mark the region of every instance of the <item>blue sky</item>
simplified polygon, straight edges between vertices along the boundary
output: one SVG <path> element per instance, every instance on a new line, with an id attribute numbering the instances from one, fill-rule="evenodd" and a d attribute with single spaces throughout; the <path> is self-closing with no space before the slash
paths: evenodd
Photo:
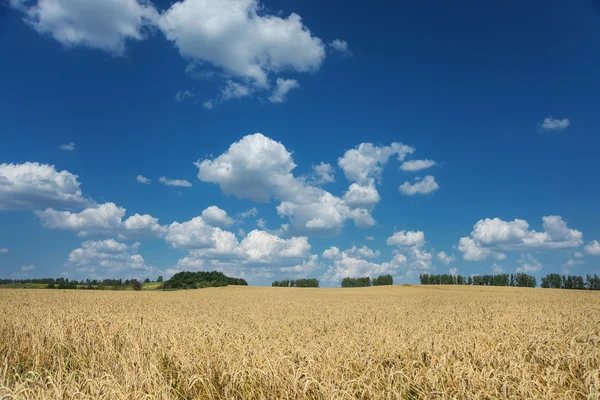
<path id="1" fill-rule="evenodd" d="M 268 284 L 278 278 L 318 277 L 324 285 L 337 285 L 342 277 L 392 273 L 398 282 L 415 282 L 422 272 L 472 274 L 525 271 L 540 277 L 549 272 L 600 273 L 600 224 L 597 150 L 600 144 L 599 72 L 600 5 L 593 1 L 506 2 L 492 7 L 475 1 L 393 4 L 385 2 L 345 4 L 306 1 L 192 0 L 143 2 L 116 0 L 92 3 L 80 0 L 11 0 L 0 7 L 0 136 L 0 277 L 154 277 L 184 270 L 218 270 L 247 279 L 250 284 Z"/>

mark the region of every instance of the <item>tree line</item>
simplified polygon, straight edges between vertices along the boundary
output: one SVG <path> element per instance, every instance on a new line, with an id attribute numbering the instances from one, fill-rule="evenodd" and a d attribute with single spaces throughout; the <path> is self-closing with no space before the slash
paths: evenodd
<path id="1" fill-rule="evenodd" d="M 570 289 L 581 290 L 600 290 L 600 278 L 597 274 L 591 275 L 586 275 L 585 281 L 582 276 L 563 275 L 552 273 L 541 278 L 541 287 L 544 288 Z"/>
<path id="2" fill-rule="evenodd" d="M 183 271 L 172 276 L 167 282 L 169 287 L 175 289 L 192 289 L 210 287 L 219 287 L 231 285 L 241 285 L 246 286 L 248 285 L 245 279 L 229 277 L 224 274 L 224 273 L 216 271 L 206 272 L 205 271 L 193 272 Z"/>
<path id="3" fill-rule="evenodd" d="M 141 291 L 141 282 L 136 279 L 128 279 L 124 280 L 120 279 L 103 279 L 105 280 L 91 279 L 79 280 L 60 277 L 58 278 L 43 278 L 21 279 L 0 279 L 0 284 L 6 285 L 17 284 L 36 284 L 47 285 L 46 288 L 51 289 L 77 289 L 100 290 L 107 289 L 120 290 L 132 285 L 135 290 L 139 286 Z M 156 280 L 160 283 L 163 282 L 163 277 L 159 276 Z M 144 283 L 150 282 L 150 278 L 145 278 Z"/>
<path id="4" fill-rule="evenodd" d="M 355 278 L 347 277 L 342 280 L 341 283 L 342 288 L 355 287 L 367 287 L 372 286 L 393 285 L 393 276 L 389 275 L 383 275 L 376 278 L 364 277 Z"/>
<path id="5" fill-rule="evenodd" d="M 272 282 L 272 287 L 292 287 L 305 288 L 309 287 L 318 288 L 319 286 L 319 280 L 315 278 L 311 278 L 307 279 L 285 280 L 276 281 Z"/>
<path id="6" fill-rule="evenodd" d="M 530 287 L 537 287 L 537 281 L 535 277 L 531 275 L 523 273 L 517 273 L 515 274 L 479 275 L 466 277 L 461 275 L 441 274 L 421 274 L 419 277 L 421 284 L 436 285 L 442 284 L 445 285 L 469 285 L 492 286 Z"/>

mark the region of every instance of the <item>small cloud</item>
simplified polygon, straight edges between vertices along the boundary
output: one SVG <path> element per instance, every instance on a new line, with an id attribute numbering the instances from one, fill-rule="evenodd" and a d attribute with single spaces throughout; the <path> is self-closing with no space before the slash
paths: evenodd
<path id="1" fill-rule="evenodd" d="M 278 78 L 276 82 L 276 87 L 269 98 L 268 98 L 270 102 L 275 103 L 281 103 L 285 101 L 287 93 L 291 90 L 296 89 L 300 87 L 299 83 L 293 79 L 284 79 Z"/>
<path id="2" fill-rule="evenodd" d="M 241 99 L 250 96 L 252 92 L 251 88 L 247 85 L 238 83 L 231 80 L 228 80 L 226 84 L 221 88 L 219 93 L 215 99 L 209 100 L 203 103 L 203 108 L 210 110 L 216 106 L 230 100 Z"/>
<path id="3" fill-rule="evenodd" d="M 33 265 L 29 265 L 27 266 L 23 266 L 20 268 L 21 272 L 28 272 L 36 270 L 36 267 Z"/>
<path id="4" fill-rule="evenodd" d="M 266 225 L 266 221 L 263 219 L 261 218 L 257 220 L 256 223 L 259 228 L 264 229 Z"/>
<path id="5" fill-rule="evenodd" d="M 147 178 L 142 175 L 138 175 L 137 178 L 136 178 L 139 183 L 141 183 L 149 185 L 151 183 L 150 179 Z"/>
<path id="6" fill-rule="evenodd" d="M 458 268 L 453 268 L 449 269 L 450 276 L 451 275 L 453 276 L 457 275 L 458 270 L 456 269 Z"/>
<path id="7" fill-rule="evenodd" d="M 178 179 L 169 179 L 165 177 L 161 177 L 158 181 L 168 186 L 187 187 L 191 187 L 192 185 L 191 183 L 186 180 Z"/>
<path id="8" fill-rule="evenodd" d="M 540 125 L 540 129 L 544 131 L 553 131 L 562 130 L 566 128 L 570 125 L 570 122 L 568 118 L 562 119 L 555 119 L 551 117 L 549 117 L 544 119 L 542 123 Z"/>
<path id="9" fill-rule="evenodd" d="M 175 98 L 175 100 L 179 102 L 182 102 L 188 99 L 190 99 L 194 97 L 194 95 L 191 91 L 187 90 L 180 90 L 176 93 Z"/>
<path id="10" fill-rule="evenodd" d="M 1 253 L 5 253 L 9 252 L 9 249 L 8 248 L 0 248 L 0 255 Z"/>
<path id="11" fill-rule="evenodd" d="M 342 54 L 350 56 L 353 53 L 349 50 L 348 43 L 344 40 L 338 39 L 334 39 L 329 43 L 329 47 L 338 52 Z"/>
<path id="12" fill-rule="evenodd" d="M 436 164 L 436 162 L 432 160 L 426 159 L 424 160 L 419 160 L 407 161 L 402 164 L 400 168 L 404 171 L 411 172 L 413 172 L 432 167 Z"/>
<path id="13" fill-rule="evenodd" d="M 59 148 L 64 151 L 68 151 L 70 152 L 75 150 L 76 148 L 76 144 L 73 142 L 68 142 L 70 143 L 60 145 Z"/>
<path id="14" fill-rule="evenodd" d="M 322 162 L 319 164 L 313 166 L 313 170 L 311 180 L 314 184 L 319 185 L 327 183 L 331 183 L 335 181 L 334 176 L 335 172 L 332 166 L 327 163 Z"/>
<path id="15" fill-rule="evenodd" d="M 365 240 L 370 241 L 372 241 L 376 239 L 372 236 L 367 236 L 365 239 Z"/>
<path id="16" fill-rule="evenodd" d="M 504 271 L 503 267 L 500 265 L 496 263 L 495 263 L 491 266 L 491 270 L 493 274 L 502 274 Z"/>
<path id="17" fill-rule="evenodd" d="M 258 214 L 258 210 L 254 207 L 252 208 L 238 214 L 242 218 L 247 218 L 256 216 Z"/>
<path id="18" fill-rule="evenodd" d="M 414 184 L 409 183 L 408 181 L 400 185 L 399 189 L 402 194 L 411 196 L 419 194 L 420 195 L 424 195 L 429 194 L 440 189 L 438 184 L 433 176 L 428 175 L 423 178 L 416 178 Z"/>

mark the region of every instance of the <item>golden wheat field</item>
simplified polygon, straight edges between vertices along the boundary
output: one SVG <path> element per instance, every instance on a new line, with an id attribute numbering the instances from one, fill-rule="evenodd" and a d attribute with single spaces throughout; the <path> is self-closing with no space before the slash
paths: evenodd
<path id="1" fill-rule="evenodd" d="M 381 399 L 599 399 L 600 387 L 600 294 L 583 291 L 480 287 L 420 286 L 397 286 L 349 289 L 313 289 L 234 287 L 168 292 L 61 291 L 57 290 L 0 290 L 0 399 L 42 399 L 197 399 L 214 398 L 245 399 Z"/>

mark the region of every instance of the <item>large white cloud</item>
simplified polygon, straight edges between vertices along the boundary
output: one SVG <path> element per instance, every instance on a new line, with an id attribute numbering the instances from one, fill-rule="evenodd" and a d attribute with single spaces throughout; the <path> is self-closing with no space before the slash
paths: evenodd
<path id="1" fill-rule="evenodd" d="M 149 4 L 141 3 L 135 0 L 106 0 L 98 1 L 76 0 L 38 0 L 35 5 L 28 7 L 22 1 L 22 7 L 26 14 L 25 21 L 39 33 L 49 35 L 66 47 L 84 46 L 99 49 L 117 55 L 123 55 L 127 40 L 141 40 L 145 38 L 145 27 L 154 23 L 158 15 L 155 9 Z"/>
<path id="2" fill-rule="evenodd" d="M 138 253 L 139 243 L 129 245 L 111 239 L 98 241 L 87 241 L 83 243 L 81 247 L 72 251 L 65 266 L 69 269 L 75 269 L 77 275 L 93 278 L 136 278 L 153 277 L 159 271 L 152 267 L 147 266 L 142 256 Z"/>
<path id="3" fill-rule="evenodd" d="M 481 261 L 492 255 L 499 259 L 504 258 L 503 251 L 526 251 L 536 249 L 550 249 L 575 248 L 583 244 L 583 235 L 580 231 L 568 228 L 566 222 L 559 216 L 546 216 L 542 218 L 543 233 L 528 229 L 529 225 L 526 221 L 519 219 L 511 221 L 504 221 L 498 218 L 480 220 L 474 226 L 470 236 L 461 238 L 458 247 L 463 254 L 464 259 L 472 261 Z"/>
<path id="4" fill-rule="evenodd" d="M 432 193 L 440 188 L 434 177 L 430 175 L 428 175 L 423 178 L 416 178 L 413 184 L 407 181 L 400 185 L 399 190 L 402 194 L 411 196 L 416 195 L 424 195 Z"/>
<path id="5" fill-rule="evenodd" d="M 57 171 L 53 165 L 26 162 L 22 164 L 0 164 L 0 210 L 31 210 L 50 207 L 59 208 L 76 208 L 86 206 L 90 201 L 83 198 L 77 176 L 67 171 Z"/>
<path id="6" fill-rule="evenodd" d="M 209 224 L 215 226 L 229 226 L 234 223 L 233 219 L 228 216 L 226 211 L 223 210 L 216 206 L 210 206 L 204 210 L 201 215 L 204 220 Z"/>
<path id="7" fill-rule="evenodd" d="M 49 208 L 43 211 L 36 211 L 36 214 L 40 219 L 44 226 L 50 229 L 55 229 L 76 231 L 80 236 L 99 235 L 109 235 L 120 236 L 129 238 L 136 237 L 161 237 L 165 235 L 167 228 L 159 224 L 158 219 L 146 214 L 145 215 L 135 214 L 124 220 L 126 209 L 117 206 L 112 202 L 107 203 L 87 208 L 80 212 L 59 211 Z"/>
<path id="8" fill-rule="evenodd" d="M 206 62 L 222 69 L 224 73 L 247 80 L 260 87 L 268 87 L 268 74 L 286 70 L 305 72 L 317 70 L 326 56 L 323 42 L 317 37 L 313 36 L 297 14 L 292 14 L 286 18 L 261 13 L 261 4 L 255 0 L 183 0 L 174 3 L 158 20 L 158 25 L 167 38 L 175 44 L 182 56 L 191 60 Z"/>
<path id="9" fill-rule="evenodd" d="M 600 243 L 596 240 L 595 240 L 586 245 L 584 249 L 584 250 L 586 254 L 591 255 L 600 255 Z"/>
<path id="10" fill-rule="evenodd" d="M 367 208 L 358 206 L 362 203 L 353 198 L 350 205 L 348 200 L 337 197 L 317 186 L 312 186 L 307 179 L 294 176 L 293 171 L 296 166 L 289 151 L 282 144 L 258 133 L 246 136 L 239 141 L 232 144 L 226 152 L 215 158 L 197 162 L 196 165 L 199 169 L 198 177 L 201 181 L 217 183 L 225 194 L 262 202 L 274 199 L 280 202 L 277 208 L 278 215 L 289 219 L 295 234 L 304 234 L 308 233 L 326 235 L 339 233 L 346 220 L 353 219 L 358 227 L 372 226 L 375 222 Z"/>
<path id="11" fill-rule="evenodd" d="M 387 244 L 389 245 L 407 247 L 417 246 L 418 247 L 423 246 L 425 242 L 424 232 L 420 231 L 407 231 L 403 230 L 395 233 L 387 239 Z"/>

